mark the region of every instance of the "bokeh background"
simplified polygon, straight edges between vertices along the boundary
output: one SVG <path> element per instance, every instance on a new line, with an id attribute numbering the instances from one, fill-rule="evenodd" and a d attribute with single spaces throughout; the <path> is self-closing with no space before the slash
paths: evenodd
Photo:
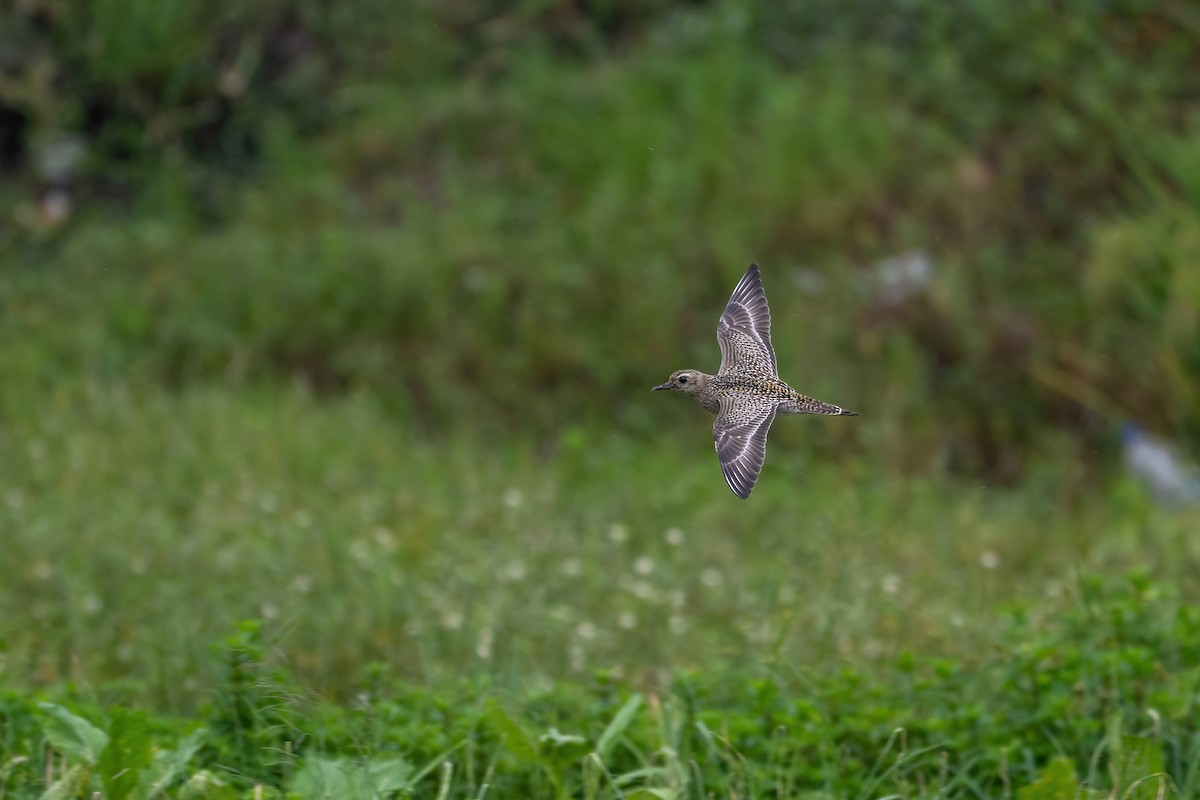
<path id="1" fill-rule="evenodd" d="M 287 0 L 216 2 L 5 0 L 0 14 L 0 677 L 20 687 L 76 681 L 173 709 L 191 706 L 213 677 L 209 646 L 245 618 L 260 619 L 278 656 L 321 693 L 348 694 L 369 661 L 421 682 L 472 675 L 510 684 L 607 670 L 634 682 L 712 662 L 865 663 L 904 652 L 971 655 L 994 637 L 996 610 L 1020 599 L 1048 613 L 1070 603 L 1080 570 L 1106 577 L 1137 567 L 1173 598 L 1196 596 L 1195 511 L 1164 509 L 1122 470 L 1119 424 L 1132 419 L 1185 452 L 1200 449 L 1200 20 L 1190 4 L 1108 0 L 666 2 Z M 716 368 L 715 319 L 749 261 L 762 264 L 782 375 L 801 391 L 861 412 L 856 419 L 791 418 L 776 425 L 763 478 L 748 504 L 728 493 L 713 455 L 707 414 L 648 390 L 678 367 Z"/>

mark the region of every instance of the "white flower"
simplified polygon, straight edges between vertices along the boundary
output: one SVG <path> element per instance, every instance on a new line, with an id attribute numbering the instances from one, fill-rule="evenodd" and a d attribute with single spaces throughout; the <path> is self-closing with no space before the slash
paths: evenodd
<path id="1" fill-rule="evenodd" d="M 679 546 L 683 544 L 684 540 L 684 533 L 678 528 L 671 527 L 664 534 L 664 539 L 667 544 L 674 546 Z"/>
<path id="2" fill-rule="evenodd" d="M 703 584 L 711 588 L 719 586 L 723 580 L 721 573 L 715 569 L 711 568 L 707 568 L 702 571 L 700 577 Z"/>
<path id="3" fill-rule="evenodd" d="M 366 540 L 361 539 L 357 539 L 350 544 L 349 553 L 353 559 L 363 565 L 365 565 L 373 560 L 370 546 Z"/>
<path id="4" fill-rule="evenodd" d="M 626 526 L 620 523 L 614 523 L 610 528 L 608 533 L 610 541 L 617 544 L 624 543 L 628 538 L 628 530 Z"/>
<path id="5" fill-rule="evenodd" d="M 494 639 L 494 634 L 491 628 L 485 628 L 480 631 L 476 644 L 475 650 L 476 654 L 480 659 L 487 660 L 491 658 Z"/>
<path id="6" fill-rule="evenodd" d="M 510 487 L 503 492 L 502 497 L 502 501 L 505 506 L 514 509 L 519 508 L 523 503 L 524 498 L 522 493 L 518 488 Z"/>
<path id="7" fill-rule="evenodd" d="M 637 623 L 636 616 L 632 613 L 627 611 L 625 612 L 621 612 L 618 617 L 618 625 L 623 629 L 630 630 L 636 627 Z"/>
<path id="8" fill-rule="evenodd" d="M 988 548 L 980 552 L 979 561 L 980 565 L 985 569 L 992 570 L 996 569 L 1000 564 L 1000 558 L 998 554 Z"/>
<path id="9" fill-rule="evenodd" d="M 901 587 L 901 580 L 899 576 L 892 574 L 888 574 L 881 579 L 880 588 L 884 593 L 893 595 L 898 593 Z"/>
<path id="10" fill-rule="evenodd" d="M 577 558 L 571 557 L 564 560 L 561 565 L 561 569 L 564 575 L 568 577 L 575 577 L 581 574 L 581 561 Z"/>
<path id="11" fill-rule="evenodd" d="M 640 599 L 645 600 L 649 600 L 653 598 L 655 594 L 654 589 L 649 583 L 645 581 L 636 580 L 629 583 L 627 587 L 630 592 Z"/>
<path id="12" fill-rule="evenodd" d="M 382 526 L 376 526 L 372 532 L 372 536 L 376 543 L 384 550 L 392 550 L 395 545 L 395 537 L 391 530 Z"/>
<path id="13" fill-rule="evenodd" d="M 102 602 L 100 597 L 92 592 L 83 597 L 81 605 L 83 611 L 87 616 L 92 616 L 98 613 L 102 610 Z"/>
<path id="14" fill-rule="evenodd" d="M 526 567 L 523 561 L 517 560 L 510 563 L 501 570 L 500 577 L 503 581 L 510 582 L 518 582 L 523 580 L 526 576 Z"/>
<path id="15" fill-rule="evenodd" d="M 314 580 L 311 576 L 305 573 L 301 573 L 296 575 L 290 583 L 289 588 L 296 592 L 303 594 L 307 593 L 313 588 Z"/>
<path id="16" fill-rule="evenodd" d="M 654 570 L 654 564 L 653 560 L 644 556 L 638 558 L 634 564 L 634 571 L 641 575 L 650 575 Z"/>
<path id="17" fill-rule="evenodd" d="M 226 783 L 218 776 L 207 770 L 200 770 L 192 775 L 186 782 L 183 787 L 185 795 L 190 796 L 203 797 L 212 794 L 213 790 L 225 787 Z"/>
<path id="18" fill-rule="evenodd" d="M 572 641 L 568 646 L 568 657 L 570 669 L 575 672 L 581 672 L 585 667 L 585 654 L 583 646 L 578 641 Z"/>
<path id="19" fill-rule="evenodd" d="M 596 628 L 591 622 L 585 621 L 579 623 L 575 628 L 575 635 L 579 638 L 586 641 L 593 639 L 596 635 Z"/>

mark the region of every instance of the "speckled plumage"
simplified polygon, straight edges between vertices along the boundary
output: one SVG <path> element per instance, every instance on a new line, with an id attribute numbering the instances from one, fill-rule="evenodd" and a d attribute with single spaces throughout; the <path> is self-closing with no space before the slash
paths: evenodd
<path id="1" fill-rule="evenodd" d="M 778 377 L 777 364 L 770 337 L 770 313 L 757 264 L 751 264 L 734 291 L 718 323 L 717 336 L 723 358 L 716 376 L 689 369 L 675 371 L 668 381 L 653 390 L 677 390 L 690 396 L 700 406 L 717 415 L 713 425 L 714 443 L 724 475 L 732 491 L 740 497 L 749 498 L 764 462 L 767 433 L 776 416 L 791 414 L 851 415 L 856 413 L 798 393 Z"/>

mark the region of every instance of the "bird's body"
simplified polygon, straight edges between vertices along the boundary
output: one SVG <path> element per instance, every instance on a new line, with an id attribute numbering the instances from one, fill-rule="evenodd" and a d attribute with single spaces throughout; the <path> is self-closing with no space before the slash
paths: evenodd
<path id="1" fill-rule="evenodd" d="M 713 413 L 718 413 L 723 399 L 735 405 L 755 405 L 765 401 L 776 405 L 777 415 L 802 414 L 819 414 L 836 415 L 853 414 L 837 407 L 801 394 L 777 377 L 749 372 L 737 371 L 724 374 L 712 375 L 695 373 L 700 389 L 691 395 L 692 399 L 703 408 Z"/>
<path id="2" fill-rule="evenodd" d="M 679 370 L 672 374 L 670 381 L 653 389 L 679 391 L 691 397 L 698 405 L 717 415 L 714 425 L 714 443 L 727 483 L 739 497 L 748 498 L 764 462 L 767 431 L 777 415 L 797 414 L 851 415 L 855 412 L 802 395 L 778 377 L 775 354 L 770 339 L 770 314 L 757 265 L 752 263 L 736 288 L 718 324 L 717 335 L 722 354 L 721 367 L 715 376 L 695 370 Z"/>

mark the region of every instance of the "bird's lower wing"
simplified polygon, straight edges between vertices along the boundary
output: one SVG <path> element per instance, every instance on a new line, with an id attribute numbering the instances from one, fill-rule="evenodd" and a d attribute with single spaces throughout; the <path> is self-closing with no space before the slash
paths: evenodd
<path id="1" fill-rule="evenodd" d="M 764 463 L 767 434 L 778 410 L 774 403 L 753 404 L 722 402 L 714 424 L 714 444 L 726 480 L 733 492 L 743 499 L 748 498 L 756 482 Z"/>

